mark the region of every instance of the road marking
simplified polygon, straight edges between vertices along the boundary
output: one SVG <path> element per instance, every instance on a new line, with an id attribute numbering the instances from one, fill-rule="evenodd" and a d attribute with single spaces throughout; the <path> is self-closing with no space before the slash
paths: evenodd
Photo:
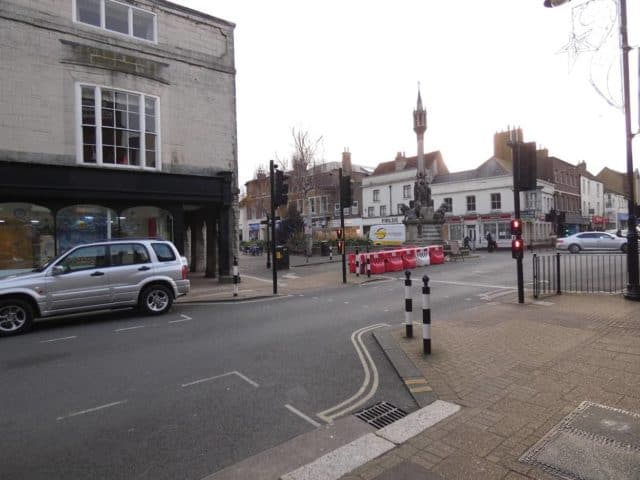
<path id="1" fill-rule="evenodd" d="M 67 336 L 69 337 L 64 337 L 51 339 L 47 340 L 40 341 L 39 343 L 48 343 L 60 341 L 68 340 L 77 338 L 77 336 Z"/>
<path id="2" fill-rule="evenodd" d="M 192 320 L 192 318 L 186 315 L 182 314 L 181 315 L 181 319 L 174 320 L 172 321 L 168 321 L 169 324 L 183 322 Z"/>
<path id="3" fill-rule="evenodd" d="M 388 326 L 388 324 L 376 324 L 370 326 L 364 327 L 353 332 L 351 336 L 351 340 L 361 362 L 364 372 L 364 379 L 360 388 L 356 393 L 346 400 L 324 411 L 317 413 L 316 416 L 328 423 L 332 423 L 334 419 L 353 410 L 370 399 L 374 394 L 378 387 L 378 371 L 362 339 L 363 334 L 383 326 Z M 370 389 L 366 395 L 362 396 L 369 385 L 371 377 L 372 379 Z"/>
<path id="4" fill-rule="evenodd" d="M 267 302 L 271 301 L 280 300 L 291 297 L 293 295 L 286 295 L 284 296 L 276 296 L 264 298 L 247 300 L 229 301 L 210 301 L 212 302 L 201 301 L 189 303 L 190 306 L 199 306 L 222 305 L 233 305 L 255 303 Z"/>
<path id="5" fill-rule="evenodd" d="M 73 413 L 63 416 L 57 417 L 58 421 L 68 418 L 86 414 L 112 407 L 118 405 L 123 404 L 127 402 L 127 400 L 119 401 L 107 404 L 92 408 Z"/>
<path id="6" fill-rule="evenodd" d="M 237 371 L 226 372 L 226 373 L 211 377 L 201 379 L 183 384 L 181 385 L 183 388 L 186 387 L 218 379 L 223 377 L 232 375 L 236 375 L 248 383 L 256 388 L 259 387 L 259 384 Z"/>
<path id="7" fill-rule="evenodd" d="M 311 424 L 317 428 L 321 426 L 321 424 L 317 422 L 298 410 L 294 407 L 288 404 L 283 405 L 290 411 L 299 417 Z"/>
<path id="8" fill-rule="evenodd" d="M 140 325 L 138 326 L 129 327 L 113 330 L 116 332 L 126 331 L 131 330 L 143 328 L 145 327 L 144 325 Z"/>
<path id="9" fill-rule="evenodd" d="M 430 280 L 430 284 L 436 283 L 463 286 L 481 287 L 485 288 L 502 289 L 515 290 L 517 287 L 497 285 L 466 282 L 445 281 L 441 280 Z M 420 285 L 417 286 L 421 287 Z"/>

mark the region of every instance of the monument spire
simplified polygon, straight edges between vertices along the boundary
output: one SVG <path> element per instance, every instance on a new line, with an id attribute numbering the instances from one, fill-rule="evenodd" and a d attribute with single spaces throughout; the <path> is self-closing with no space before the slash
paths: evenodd
<path id="1" fill-rule="evenodd" d="M 418 85 L 418 95 L 416 108 L 413 112 L 413 128 L 417 136 L 417 174 L 425 174 L 424 147 L 424 134 L 427 128 L 426 111 L 423 106 L 419 84 Z"/>

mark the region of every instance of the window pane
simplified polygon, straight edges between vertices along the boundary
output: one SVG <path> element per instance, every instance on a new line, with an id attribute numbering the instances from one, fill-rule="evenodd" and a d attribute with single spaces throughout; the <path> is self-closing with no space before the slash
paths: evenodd
<path id="1" fill-rule="evenodd" d="M 76 11 L 78 21 L 81 22 L 96 26 L 100 26 L 100 0 L 76 0 L 77 12 Z"/>
<path id="2" fill-rule="evenodd" d="M 154 151 L 151 151 L 147 150 L 146 153 L 146 164 L 145 162 L 146 167 L 151 168 L 155 168 L 156 166 L 156 156 Z"/>
<path id="3" fill-rule="evenodd" d="M 140 130 L 140 123 L 139 116 L 137 113 L 133 113 L 129 112 L 128 115 L 128 128 L 131 130 Z"/>
<path id="4" fill-rule="evenodd" d="M 155 125 L 155 116 L 145 115 L 145 131 L 155 133 L 156 130 Z"/>
<path id="5" fill-rule="evenodd" d="M 128 153 L 128 149 L 123 147 L 120 147 L 116 148 L 116 160 L 118 164 L 123 165 L 128 165 L 129 163 Z"/>
<path id="6" fill-rule="evenodd" d="M 152 14 L 135 9 L 133 9 L 133 36 L 144 39 L 154 41 L 154 17 Z"/>
<path id="7" fill-rule="evenodd" d="M 140 148 L 140 137 L 138 132 L 129 132 L 128 146 L 131 147 L 136 148 Z"/>
<path id="8" fill-rule="evenodd" d="M 130 148 L 132 149 L 129 149 L 129 164 L 138 166 L 140 161 L 139 154 L 139 150 L 134 148 Z"/>
<path id="9" fill-rule="evenodd" d="M 83 107 L 82 110 L 82 124 L 87 125 L 95 125 L 95 109 L 90 107 Z"/>
<path id="10" fill-rule="evenodd" d="M 84 127 L 82 128 L 83 134 L 83 143 L 87 145 L 95 145 L 96 143 L 96 138 L 95 127 Z"/>
<path id="11" fill-rule="evenodd" d="M 125 111 L 115 111 L 115 119 L 116 119 L 115 123 L 116 127 L 121 128 L 127 128 L 127 112 Z"/>
<path id="12" fill-rule="evenodd" d="M 92 87 L 82 87 L 81 91 L 82 93 L 82 105 L 85 106 L 89 106 L 94 107 L 95 105 L 95 95 L 94 88 Z"/>
<path id="13" fill-rule="evenodd" d="M 96 163 L 96 149 L 95 145 L 84 145 L 83 148 L 83 162 L 86 163 Z"/>
<path id="14" fill-rule="evenodd" d="M 102 150 L 103 152 L 103 163 L 110 164 L 114 164 L 115 162 L 115 155 L 114 148 L 105 146 Z"/>
<path id="15" fill-rule="evenodd" d="M 105 126 L 113 127 L 114 125 L 114 111 L 112 110 L 106 109 L 102 109 L 102 125 Z"/>
<path id="16" fill-rule="evenodd" d="M 145 136 L 145 146 L 147 150 L 151 150 L 153 151 L 157 150 L 156 145 L 156 136 L 152 134 L 147 133 Z"/>
<path id="17" fill-rule="evenodd" d="M 139 98 L 140 96 L 136 94 L 129 94 L 128 97 L 128 110 L 131 111 L 138 112 L 139 110 Z"/>
<path id="18" fill-rule="evenodd" d="M 105 28 L 117 32 L 127 34 L 129 33 L 128 22 L 128 14 L 129 8 L 128 6 L 116 3 L 106 0 L 105 5 Z"/>
<path id="19" fill-rule="evenodd" d="M 127 99 L 128 95 L 126 93 L 120 92 L 115 92 L 115 100 L 116 106 L 115 104 L 116 109 L 126 111 L 127 109 Z"/>
<path id="20" fill-rule="evenodd" d="M 155 113 L 155 103 L 156 103 L 154 98 L 146 97 L 145 98 L 145 113 L 148 115 L 154 115 Z"/>
<path id="21" fill-rule="evenodd" d="M 103 246 L 96 246 L 92 247 L 86 247 L 80 248 L 63 259 L 59 265 L 63 266 L 66 270 L 71 272 L 76 271 L 97 268 L 103 268 L 106 264 L 106 248 Z"/>
<path id="22" fill-rule="evenodd" d="M 103 145 L 107 146 L 111 146 L 115 145 L 115 130 L 111 128 L 103 128 L 102 131 L 102 141 Z"/>
<path id="23" fill-rule="evenodd" d="M 108 108 L 113 108 L 114 106 L 114 102 L 113 98 L 115 93 L 111 90 L 103 89 L 101 93 L 102 93 L 102 106 Z"/>

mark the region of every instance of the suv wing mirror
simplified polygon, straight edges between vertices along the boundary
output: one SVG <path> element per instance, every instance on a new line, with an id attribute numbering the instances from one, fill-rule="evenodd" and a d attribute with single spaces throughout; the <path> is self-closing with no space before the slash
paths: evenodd
<path id="1" fill-rule="evenodd" d="M 59 275 L 65 273 L 65 269 L 63 266 L 59 265 L 56 265 L 52 267 L 52 275 Z"/>

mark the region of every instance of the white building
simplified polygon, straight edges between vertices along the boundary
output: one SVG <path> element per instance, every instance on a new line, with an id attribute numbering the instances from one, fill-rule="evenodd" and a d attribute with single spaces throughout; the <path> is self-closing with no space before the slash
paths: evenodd
<path id="1" fill-rule="evenodd" d="M 607 223 L 604 214 L 604 184 L 594 176 L 587 171 L 585 161 L 577 165 L 580 172 L 580 185 L 581 215 L 589 219 L 592 229 L 604 229 Z"/>
<path id="2" fill-rule="evenodd" d="M 489 232 L 500 247 L 511 247 L 510 221 L 514 216 L 513 176 L 507 163 L 493 156 L 476 169 L 437 176 L 431 186 L 434 203 L 434 208 L 438 209 L 442 204 L 446 205 L 445 222 L 443 226 L 443 239 L 463 241 L 466 236 L 480 248 L 486 248 L 486 236 Z M 552 227 L 550 222 L 545 221 L 545 215 L 552 209 L 553 185 L 538 179 L 536 191 L 520 192 L 521 217 L 523 221 L 523 236 L 526 243 L 540 244 L 548 243 Z"/>

